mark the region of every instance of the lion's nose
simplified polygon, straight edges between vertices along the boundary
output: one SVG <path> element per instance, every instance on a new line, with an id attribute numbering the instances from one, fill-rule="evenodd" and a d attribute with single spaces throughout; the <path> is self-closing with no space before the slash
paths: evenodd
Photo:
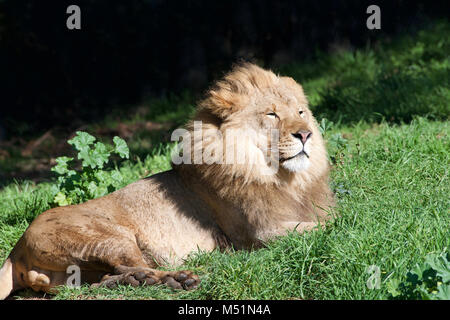
<path id="1" fill-rule="evenodd" d="M 298 139 L 302 141 L 303 144 L 305 144 L 308 138 L 309 140 L 310 136 L 311 138 L 312 132 L 308 131 L 299 131 L 296 133 L 292 133 L 293 136 Z"/>

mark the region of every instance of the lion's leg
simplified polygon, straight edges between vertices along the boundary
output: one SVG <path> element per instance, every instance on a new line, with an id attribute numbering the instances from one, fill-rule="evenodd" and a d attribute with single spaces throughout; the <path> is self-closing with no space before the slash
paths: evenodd
<path id="1" fill-rule="evenodd" d="M 144 285 L 165 284 L 175 289 L 184 289 L 188 290 L 196 288 L 200 281 L 198 276 L 189 271 L 164 271 L 155 269 L 155 262 L 149 262 L 145 260 L 141 250 L 133 240 L 133 245 L 126 251 L 118 251 L 104 258 L 105 262 L 112 268 L 113 272 L 105 275 L 100 282 L 94 283 L 94 287 L 105 286 L 109 288 L 113 288 L 118 284 L 129 284 L 133 286 Z M 122 241 L 117 244 L 123 246 Z"/>
<path id="2" fill-rule="evenodd" d="M 42 291 L 52 293 L 56 293 L 59 286 L 67 284 L 67 280 L 72 274 L 67 272 L 67 268 L 74 265 L 80 268 L 81 283 L 99 283 L 108 287 L 112 287 L 117 283 L 134 285 L 139 284 L 166 284 L 174 288 L 193 289 L 199 284 L 199 278 L 188 271 L 182 272 L 171 272 L 154 269 L 156 264 L 145 258 L 140 248 L 132 237 L 121 236 L 117 234 L 103 235 L 106 240 L 98 242 L 75 243 L 71 237 L 64 238 L 63 246 L 52 248 L 45 247 L 46 250 L 52 250 L 52 255 L 43 255 L 39 253 L 44 249 L 42 239 L 37 237 L 37 241 L 28 243 L 28 238 L 31 234 L 30 230 L 19 243 L 11 255 L 15 270 L 16 289 L 31 287 L 35 291 Z M 56 241 L 49 244 L 58 243 Z"/>
<path id="3" fill-rule="evenodd" d="M 109 264 L 111 272 L 106 272 L 103 270 L 95 270 L 91 267 L 87 270 L 82 267 L 80 270 L 81 283 L 92 283 L 93 287 L 104 286 L 109 288 L 113 288 L 120 284 L 129 284 L 133 286 L 144 285 L 165 284 L 175 289 L 184 289 L 188 290 L 197 288 L 200 281 L 197 275 L 195 275 L 190 271 L 164 271 L 151 268 L 149 266 L 141 256 L 139 249 L 124 256 L 122 252 L 118 251 L 117 256 L 113 254 L 107 257 L 107 260 L 102 263 Z M 65 272 L 67 271 L 55 271 L 35 266 L 27 270 L 21 267 L 20 277 L 23 282 L 23 287 L 31 287 L 35 292 L 42 291 L 52 293 L 57 293 L 58 287 L 62 285 L 66 285 L 68 278 L 72 275 Z M 125 262 L 127 265 L 120 264 Z"/>
<path id="4" fill-rule="evenodd" d="M 50 293 L 56 293 L 59 286 L 68 284 L 68 280 L 72 277 L 73 273 L 68 271 L 70 267 L 75 266 L 79 268 L 80 283 L 94 283 L 100 281 L 105 274 L 113 272 L 115 266 L 124 264 L 139 267 L 149 267 L 136 244 L 128 239 L 111 236 L 110 240 L 97 243 L 90 242 L 83 244 L 72 242 L 70 238 L 64 239 L 63 246 L 53 247 L 56 241 L 46 242 L 41 238 L 35 239 L 31 236 L 32 228 L 19 241 L 10 256 L 13 265 L 14 283 L 15 291 L 24 288 L 30 288 L 37 292 L 42 291 Z M 52 253 L 43 255 L 43 251 Z"/>
<path id="5" fill-rule="evenodd" d="M 93 287 L 106 286 L 104 287 L 113 288 L 120 284 L 128 284 L 134 286 L 144 285 L 165 284 L 175 289 L 184 289 L 188 290 L 197 288 L 200 281 L 198 276 L 189 271 L 163 271 L 150 268 L 136 267 L 131 267 L 121 265 L 114 267 L 114 275 L 105 275 L 102 280 L 98 283 L 93 284 Z"/>

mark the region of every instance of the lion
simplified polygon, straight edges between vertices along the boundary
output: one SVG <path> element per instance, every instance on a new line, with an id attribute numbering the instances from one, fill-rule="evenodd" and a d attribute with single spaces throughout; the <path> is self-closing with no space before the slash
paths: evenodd
<path id="1" fill-rule="evenodd" d="M 193 152 L 181 163 L 174 164 L 171 170 L 142 179 L 107 195 L 81 204 L 53 208 L 40 214 L 30 225 L 16 244 L 0 271 L 0 298 L 4 299 L 17 290 L 25 288 L 52 293 L 61 285 L 67 284 L 69 267 L 76 266 L 80 271 L 80 282 L 111 288 L 118 284 L 143 285 L 165 284 L 175 289 L 195 289 L 200 283 L 199 277 L 189 270 L 177 271 L 162 271 L 159 266 L 178 266 L 192 253 L 198 251 L 207 252 L 229 248 L 239 249 L 257 249 L 269 240 L 295 230 L 301 233 L 321 225 L 329 219 L 334 205 L 334 196 L 329 187 L 329 163 L 324 142 L 301 85 L 289 77 L 283 77 L 250 63 L 244 63 L 236 66 L 205 93 L 204 99 L 199 103 L 195 114 L 184 128 L 194 139 L 183 141 L 183 148 L 192 147 Z M 246 156 L 242 162 L 222 161 L 237 144 L 245 140 L 246 146 L 238 151 Z M 211 151 L 209 161 L 194 160 L 196 153 L 207 150 Z M 224 138 L 226 130 L 240 129 L 238 140 Z M 198 122 L 203 126 L 200 135 L 193 130 Z"/>

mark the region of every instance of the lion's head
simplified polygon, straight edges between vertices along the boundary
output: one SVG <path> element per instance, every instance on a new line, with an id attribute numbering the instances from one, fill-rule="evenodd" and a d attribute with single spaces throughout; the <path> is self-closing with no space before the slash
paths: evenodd
<path id="1" fill-rule="evenodd" d="M 209 90 L 206 98 L 200 103 L 198 111 L 188 126 L 192 150 L 190 160 L 206 176 L 211 175 L 220 181 L 232 177 L 241 177 L 244 183 L 254 181 L 265 183 L 271 182 L 276 183 L 297 176 L 303 182 L 308 182 L 324 175 L 328 172 L 328 163 L 323 140 L 312 113 L 308 106 L 308 102 L 301 86 L 291 78 L 278 76 L 253 64 L 247 63 L 236 67 Z M 201 134 L 197 131 L 201 127 Z M 229 157 L 231 151 L 233 156 Z"/>

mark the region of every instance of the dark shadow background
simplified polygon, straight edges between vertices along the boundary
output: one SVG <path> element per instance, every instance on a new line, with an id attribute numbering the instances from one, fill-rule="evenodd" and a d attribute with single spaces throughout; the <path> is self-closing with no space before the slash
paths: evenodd
<path id="1" fill-rule="evenodd" d="M 127 108 L 147 98 L 187 89 L 200 94 L 209 83 L 229 69 L 232 63 L 242 59 L 255 61 L 264 66 L 275 66 L 310 57 L 318 50 L 326 51 L 337 44 L 360 47 L 393 34 L 411 32 L 430 19 L 449 17 L 449 1 L 364 1 L 358 0 L 284 1 L 262 0 L 253 1 L 137 0 L 73 0 L 69 1 L 27 0 L 0 0 L 0 138 L 16 135 L 28 135 L 45 130 L 56 122 L 63 126 L 71 126 L 74 120 L 94 121 L 107 111 L 116 108 Z M 371 3 L 381 6 L 382 30 L 370 30 L 366 29 L 367 8 Z M 71 3 L 81 7 L 81 30 L 67 30 L 66 25 L 66 9 Z"/>

